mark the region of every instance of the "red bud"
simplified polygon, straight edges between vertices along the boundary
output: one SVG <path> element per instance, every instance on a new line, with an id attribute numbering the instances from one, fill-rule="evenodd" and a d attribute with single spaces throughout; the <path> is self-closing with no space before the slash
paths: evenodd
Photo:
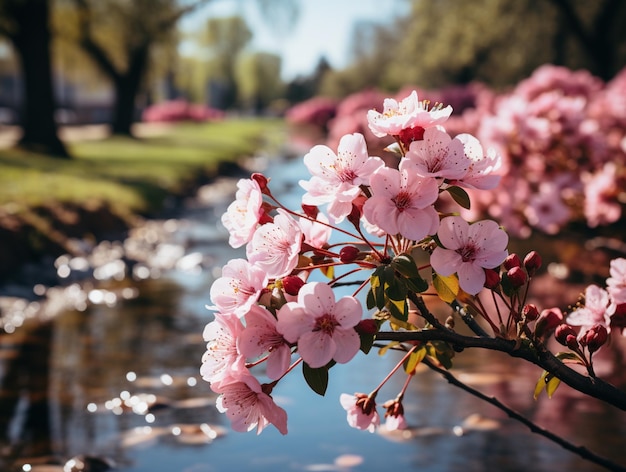
<path id="1" fill-rule="evenodd" d="M 542 337 L 544 335 L 548 335 L 558 326 L 562 323 L 564 316 L 559 308 L 553 308 L 551 309 L 544 309 L 540 314 L 535 324 L 535 335 L 538 337 Z"/>
<path id="2" fill-rule="evenodd" d="M 485 281 L 484 286 L 489 289 L 495 289 L 500 283 L 500 278 L 499 274 L 496 270 L 492 269 L 485 269 Z"/>
<path id="3" fill-rule="evenodd" d="M 509 270 L 516 267 L 518 268 L 521 267 L 521 263 L 520 259 L 518 255 L 514 253 L 512 253 L 507 256 L 503 263 L 504 268 L 508 271 Z"/>
<path id="4" fill-rule="evenodd" d="M 285 292 L 290 295 L 296 296 L 301 288 L 305 283 L 300 277 L 294 276 L 287 276 L 282 279 L 282 285 Z"/>
<path id="5" fill-rule="evenodd" d="M 516 289 L 522 287 L 527 281 L 527 275 L 525 271 L 519 266 L 515 266 L 508 270 L 507 275 L 512 287 Z"/>
<path id="6" fill-rule="evenodd" d="M 355 328 L 357 333 L 361 334 L 370 335 L 376 334 L 378 331 L 378 326 L 377 322 L 373 319 L 363 319 L 357 324 Z"/>
<path id="7" fill-rule="evenodd" d="M 532 321 L 536 320 L 539 316 L 539 313 L 537 307 L 533 304 L 526 304 L 522 309 L 521 315 L 528 321 Z"/>
<path id="8" fill-rule="evenodd" d="M 585 333 L 581 339 L 581 344 L 586 346 L 590 353 L 594 352 L 604 345 L 608 338 L 608 331 L 604 326 L 600 325 L 595 325 Z"/>
<path id="9" fill-rule="evenodd" d="M 574 329 L 570 326 L 566 324 L 561 324 L 556 327 L 554 335 L 556 340 L 561 344 L 570 348 L 571 349 L 578 349 L 578 343 L 576 339 L 576 333 Z"/>
<path id="10" fill-rule="evenodd" d="M 540 254 L 536 251 L 530 251 L 525 257 L 523 262 L 524 266 L 528 273 L 531 276 L 541 267 L 542 263 L 542 259 Z"/>
<path id="11" fill-rule="evenodd" d="M 345 246 L 340 250 L 339 255 L 341 262 L 345 263 L 349 263 L 354 261 L 359 256 L 360 252 L 358 248 L 354 246 Z"/>

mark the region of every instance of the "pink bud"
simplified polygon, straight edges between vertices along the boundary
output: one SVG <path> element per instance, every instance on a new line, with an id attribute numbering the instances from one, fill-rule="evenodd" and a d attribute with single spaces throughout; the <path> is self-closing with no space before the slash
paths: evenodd
<path id="1" fill-rule="evenodd" d="M 523 263 L 529 275 L 533 276 L 535 272 L 541 267 L 542 263 L 542 259 L 540 255 L 537 251 L 530 251 L 525 257 Z"/>
<path id="2" fill-rule="evenodd" d="M 362 319 L 355 327 L 357 333 L 367 335 L 372 335 L 378 333 L 378 326 L 377 322 L 373 319 Z"/>
<path id="3" fill-rule="evenodd" d="M 305 282 L 299 277 L 295 276 L 287 276 L 282 279 L 282 283 L 284 291 L 288 294 L 294 296 L 298 295 L 299 291 Z"/>
<path id="4" fill-rule="evenodd" d="M 512 253 L 507 256 L 503 263 L 504 268 L 508 271 L 509 270 L 513 268 L 517 268 L 521 267 L 521 262 L 518 255 L 516 253 Z"/>
<path id="5" fill-rule="evenodd" d="M 485 277 L 486 277 L 485 281 L 484 286 L 489 289 L 495 289 L 500 283 L 500 277 L 498 272 L 492 269 L 485 269 Z"/>
<path id="6" fill-rule="evenodd" d="M 538 337 L 542 337 L 544 335 L 548 335 L 558 326 L 562 323 L 564 316 L 559 308 L 553 308 L 551 309 L 544 309 L 540 314 L 535 324 L 535 335 Z"/>
<path id="7" fill-rule="evenodd" d="M 522 287 L 527 281 L 527 274 L 520 266 L 516 266 L 509 269 L 507 273 L 507 276 L 510 282 L 512 287 L 516 289 Z"/>
<path id="8" fill-rule="evenodd" d="M 604 345 L 608 338 L 608 331 L 604 326 L 600 325 L 595 325 L 585 333 L 581 339 L 581 344 L 586 346 L 590 353 L 594 352 Z"/>
<path id="9" fill-rule="evenodd" d="M 528 321 L 532 321 L 536 320 L 539 316 L 539 313 L 537 308 L 536 305 L 532 304 L 526 304 L 522 309 L 521 315 Z"/>
<path id="10" fill-rule="evenodd" d="M 561 324 L 556 327 L 554 335 L 556 340 L 561 344 L 570 348 L 570 349 L 574 349 L 578 347 L 578 343 L 576 340 L 576 333 L 574 329 L 570 326 L 566 324 Z"/>
<path id="11" fill-rule="evenodd" d="M 359 256 L 360 252 L 358 248 L 354 246 L 345 246 L 340 250 L 339 255 L 341 262 L 345 263 L 349 263 L 354 261 Z"/>

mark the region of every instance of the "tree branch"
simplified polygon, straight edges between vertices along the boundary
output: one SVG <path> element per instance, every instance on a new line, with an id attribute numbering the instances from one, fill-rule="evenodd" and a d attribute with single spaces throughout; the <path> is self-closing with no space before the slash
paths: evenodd
<path id="1" fill-rule="evenodd" d="M 376 336 L 376 341 L 397 341 L 402 342 L 425 341 L 442 341 L 450 343 L 456 352 L 468 348 L 479 348 L 503 352 L 515 358 L 521 358 L 538 366 L 549 372 L 574 389 L 605 402 L 626 412 L 626 393 L 612 385 L 600 379 L 583 375 L 567 366 L 547 350 L 523 344 L 519 345 L 515 340 L 508 340 L 501 338 L 470 336 L 461 335 L 452 330 L 438 328 L 440 329 L 424 329 L 420 331 L 409 331 L 379 332 Z"/>
<path id="2" fill-rule="evenodd" d="M 619 472 L 626 472 L 626 468 L 594 453 L 582 446 L 577 446 L 555 434 L 539 426 L 521 414 L 504 404 L 494 397 L 490 397 L 462 382 L 449 372 L 437 366 L 426 357 L 422 362 L 426 364 L 429 368 L 443 376 L 449 383 L 494 406 L 504 412 L 511 418 L 527 426 L 531 431 L 544 437 L 557 444 L 567 450 L 574 453 L 584 459 L 606 468 L 609 470 Z"/>

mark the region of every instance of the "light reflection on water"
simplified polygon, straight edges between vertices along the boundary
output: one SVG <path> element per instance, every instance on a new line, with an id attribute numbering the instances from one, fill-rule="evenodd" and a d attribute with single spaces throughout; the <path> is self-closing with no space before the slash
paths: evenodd
<path id="1" fill-rule="evenodd" d="M 412 470 L 429 471 L 591 471 L 599 469 L 532 433 L 493 408 L 453 387 L 431 372 L 419 371 L 406 394 L 405 407 L 411 434 L 371 434 L 350 429 L 338 400 L 340 393 L 367 392 L 377 385 L 399 357 L 393 352 L 379 358 L 374 350 L 367 359 L 362 353 L 351 364 L 334 366 L 325 399 L 309 390 L 297 371 L 285 378 L 274 391 L 275 400 L 289 412 L 289 434 L 283 437 L 271 426 L 260 435 L 231 432 L 225 417 L 215 410 L 213 393 L 199 377 L 199 363 L 205 348 L 201 335 L 204 325 L 213 318 L 204 307 L 208 302 L 208 289 L 219 271 L 195 273 L 173 271 L 160 278 L 133 282 L 139 295 L 114 306 L 90 305 L 84 312 L 68 311 L 50 323 L 29 331 L 13 362 L 5 355 L 2 374 L 21 378 L 16 396 L 3 399 L 1 421 L 4 443 L 21 444 L 14 463 L 4 463 L 2 470 L 24 470 L 20 465 L 44 459 L 59 464 L 74 456 L 87 455 L 114 462 L 117 470 L 132 472 L 278 471 Z M 624 415 L 593 401 L 582 399 L 566 387 L 561 387 L 552 399 L 531 400 L 539 369 L 512 363 L 508 358 L 491 353 L 467 352 L 457 356 L 454 370 L 464 381 L 501 400 L 577 444 L 626 464 Z M 223 238 L 215 238 L 216 227 L 204 219 L 209 210 L 197 209 L 185 216 L 197 222 L 186 230 L 194 232 L 194 249 L 214 258 L 216 269 L 240 253 L 225 249 Z M 285 163 L 273 177 L 273 190 L 304 178 L 300 164 Z M 379 403 L 394 397 L 403 385 L 403 375 L 397 374 L 378 396 Z M 107 282 L 102 288 L 118 288 L 131 282 Z"/>

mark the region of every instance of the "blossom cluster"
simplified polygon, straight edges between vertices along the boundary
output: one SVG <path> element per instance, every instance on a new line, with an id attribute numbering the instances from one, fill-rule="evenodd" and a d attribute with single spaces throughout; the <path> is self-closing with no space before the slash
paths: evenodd
<path id="1" fill-rule="evenodd" d="M 591 229 L 610 225 L 621 220 L 625 201 L 626 162 L 626 68 L 607 84 L 585 71 L 572 71 L 564 67 L 544 65 L 510 91 L 497 92 L 480 83 L 428 91 L 428 97 L 447 103 L 453 103 L 455 112 L 446 123 L 448 130 L 458 133 L 466 132 L 477 136 L 485 146 L 496 149 L 502 160 L 500 186 L 493 192 L 472 193 L 472 209 L 465 217 L 475 219 L 486 215 L 497 220 L 512 235 L 526 237 L 534 230 L 554 235 L 572 222 L 581 222 Z M 367 108 L 374 108 L 373 100 L 381 93 L 369 89 L 345 98 L 351 107 L 343 107 L 343 101 L 336 105 L 334 116 L 326 124 L 329 142 L 335 143 L 340 135 L 357 131 L 364 133 L 369 145 L 376 142 L 363 119 L 362 108 L 355 109 L 355 103 Z M 300 121 L 304 120 L 303 105 L 300 105 Z M 312 114 L 315 108 L 313 101 L 308 108 Z M 405 91 L 400 91 L 397 96 L 404 96 Z"/>
<path id="2" fill-rule="evenodd" d="M 207 324 L 203 335 L 208 347 L 202 358 L 201 375 L 218 395 L 217 408 L 226 414 L 236 431 L 261 431 L 271 423 L 282 433 L 287 434 L 287 414 L 272 398 L 273 389 L 299 365 L 309 386 L 318 394 L 325 394 L 330 369 L 337 364 L 347 364 L 361 351 L 368 353 L 375 343 L 384 353 L 392 347 L 405 355 L 371 393 L 341 394 L 340 401 L 351 427 L 372 431 L 381 423 L 376 400 L 380 388 L 401 368 L 408 377 L 397 397 L 383 403 L 387 429 L 405 428 L 403 397 L 419 361 L 433 358 L 440 365 L 448 365 L 454 350 L 427 342 L 381 343 L 383 327 L 392 331 L 453 330 L 453 320 L 444 326 L 429 311 L 421 294 L 428 292 L 469 315 L 462 318 L 478 334 L 529 343 L 542 348 L 552 334 L 573 352 L 566 358 L 587 368 L 592 376 L 592 356 L 606 341 L 611 328 L 623 330 L 626 310 L 626 259 L 614 260 L 606 289 L 590 286 L 586 299 L 566 317 L 557 307 L 541 311 L 527 300 L 528 288 L 541 264 L 541 256 L 533 250 L 522 258 L 508 252 L 509 235 L 493 220 L 468 221 L 462 214 L 471 208 L 469 192 L 491 191 L 499 185 L 502 157 L 495 149 L 484 149 L 480 141 L 468 132 L 450 136 L 445 127 L 452 113 L 452 107 L 419 100 L 415 90 L 400 100 L 385 98 L 380 112 L 372 108 L 365 114 L 370 134 L 391 141 L 382 157 L 370 154 L 368 139 L 360 132 L 341 136 L 335 149 L 325 145 L 314 145 L 302 160 L 311 177 L 298 183 L 303 190 L 300 209 L 287 209 L 271 191 L 271 182 L 260 173 L 238 181 L 235 199 L 222 217 L 232 247 L 245 249 L 245 258 L 230 259 L 209 290 L 215 319 Z M 498 303 L 490 312 L 479 296 L 486 289 Z M 481 318 L 492 332 L 488 335 L 473 319 Z M 350 294 L 345 294 L 348 286 L 358 287 Z"/>
<path id="3" fill-rule="evenodd" d="M 477 139 L 467 133 L 451 137 L 442 125 L 452 112 L 451 108 L 418 100 L 415 92 L 401 100 L 385 99 L 382 112 L 371 110 L 367 115 L 371 132 L 378 137 L 392 136 L 396 143 L 390 148 L 391 164 L 379 157 L 369 155 L 365 137 L 358 132 L 341 137 L 336 151 L 325 145 L 314 146 L 303 158 L 311 177 L 302 181 L 302 210 L 296 212 L 281 205 L 272 194 L 269 180 L 260 174 L 239 181 L 236 196 L 221 219 L 229 234 L 229 243 L 233 248 L 245 247 L 246 257 L 229 261 L 211 287 L 210 296 L 215 316 L 203 333 L 208 346 L 202 360 L 201 374 L 219 396 L 217 407 L 231 419 L 235 431 L 262 430 L 271 423 L 283 434 L 287 432 L 286 412 L 274 403 L 271 392 L 280 380 L 301 362 L 305 373 L 349 362 L 380 327 L 381 321 L 368 316 L 357 294 L 371 285 L 366 308 L 393 313 L 397 320 L 406 319 L 407 304 L 391 303 L 389 290 L 417 290 L 416 286 L 427 285 L 410 254 L 421 247 L 435 272 L 443 277 L 457 277 L 460 288 L 469 295 L 479 293 L 486 280 L 485 270 L 499 266 L 507 255 L 508 236 L 494 221 L 486 220 L 470 224 L 457 214 L 443 213 L 437 209 L 443 193 L 467 206 L 465 189 L 489 189 L 497 185 L 500 157 L 492 151 L 485 152 Z M 341 398 L 352 425 L 365 429 L 377 422 L 372 395 L 359 399 Z M 364 274 L 363 279 L 355 294 L 338 297 L 334 289 L 344 279 Z M 403 426 L 400 397 L 388 403 L 388 425 Z M 384 281 L 382 295 L 377 291 L 386 270 L 407 272 L 402 283 Z M 252 373 L 252 367 L 263 364 L 268 382 L 262 384 Z M 316 270 L 326 275 L 328 281 L 311 281 L 310 276 Z M 330 243 L 333 232 L 348 238 L 347 242 Z M 366 424 L 353 410 L 369 412 Z M 353 225 L 351 230 L 340 225 Z"/>

